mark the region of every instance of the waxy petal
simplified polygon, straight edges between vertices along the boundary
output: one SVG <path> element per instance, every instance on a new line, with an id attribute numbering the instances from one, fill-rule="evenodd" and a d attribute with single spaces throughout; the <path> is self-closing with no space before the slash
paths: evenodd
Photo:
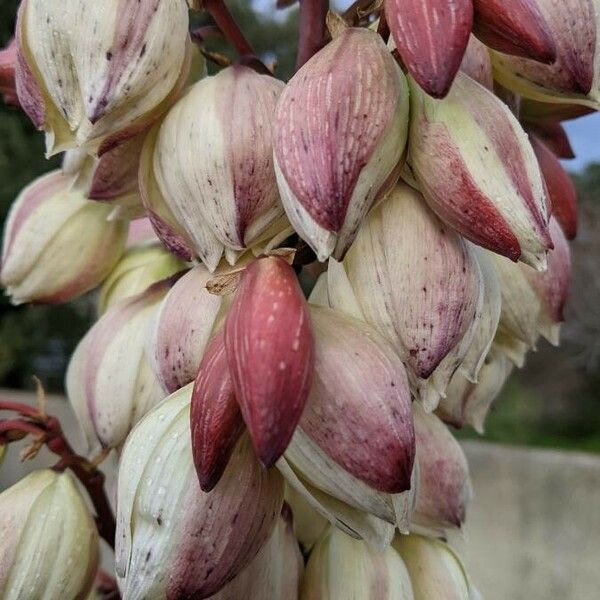
<path id="1" fill-rule="evenodd" d="M 206 285 L 211 275 L 204 266 L 198 265 L 176 282 L 160 305 L 149 333 L 148 346 L 148 353 L 154 370 L 166 391 L 173 392 L 196 379 L 201 361 L 207 345 L 213 334 L 224 304 L 223 297 L 211 294 L 206 290 Z"/>
<path id="2" fill-rule="evenodd" d="M 308 561 L 302 591 L 302 600 L 340 599 L 383 600 L 413 600 L 412 587 L 407 570 L 397 552 L 389 546 L 381 552 L 362 541 L 355 540 L 335 528 L 330 528 L 318 542 L 312 552 Z"/>
<path id="3" fill-rule="evenodd" d="M 455 374 L 447 390 L 446 398 L 442 400 L 436 414 L 445 422 L 460 429 L 466 425 L 471 425 L 478 433 L 483 434 L 486 417 L 493 403 L 501 391 L 512 370 L 513 366 L 508 358 L 500 348 L 494 346 L 486 358 L 479 374 L 478 383 L 473 383 L 468 380 L 459 372 Z"/>
<path id="4" fill-rule="evenodd" d="M 548 65 L 526 59 L 498 53 L 494 53 L 495 76 L 504 86 L 517 92 L 526 97 L 543 102 L 573 102 L 596 108 L 600 108 L 600 71 L 598 67 L 598 58 L 600 18 L 600 11 L 596 0 L 565 0 L 558 2 L 551 0 L 534 0 L 537 8 L 546 22 L 556 47 L 556 61 Z"/>
<path id="5" fill-rule="evenodd" d="M 124 249 L 127 233 L 127 223 L 123 221 L 107 221 L 111 208 L 85 199 L 79 192 L 69 191 L 70 179 L 58 171 L 53 171 L 37 179 L 24 189 L 12 205 L 5 226 L 3 245 L 1 280 L 15 304 L 31 301 L 51 303 L 66 302 L 86 292 L 100 284 L 108 275 L 119 259 Z"/>
<path id="6" fill-rule="evenodd" d="M 196 83 L 170 111 L 160 127 L 153 156 L 154 175 L 163 198 L 181 227 L 193 242 L 195 252 L 211 271 L 215 269 L 224 251 L 228 257 L 253 245 L 268 228 L 284 214 L 279 200 L 273 164 L 272 124 L 276 103 L 285 84 L 270 76 L 259 74 L 247 66 L 234 65 Z"/>
<path id="7" fill-rule="evenodd" d="M 100 4 L 89 5 L 79 0 L 68 0 L 59 4 L 49 4 L 41 0 L 26 0 L 21 6 L 18 35 L 23 58 L 41 93 L 45 110 L 34 123 L 49 133 L 48 150 L 54 152 L 78 145 L 85 145 L 95 152 L 111 139 L 129 137 L 142 120 L 148 120 L 180 83 L 181 73 L 186 63 L 189 46 L 187 8 L 184 3 L 161 0 L 144 0 L 134 3 L 123 0 L 108 0 Z"/>
<path id="8" fill-rule="evenodd" d="M 504 53 L 523 57 L 550 64 L 556 60 L 557 50 L 552 33 L 538 5 L 538 0 L 473 0 L 474 12 L 474 32 L 486 45 Z"/>
<path id="9" fill-rule="evenodd" d="M 428 207 L 419 193 L 406 185 L 398 185 L 388 199 L 371 213 L 342 265 L 331 262 L 329 269 L 329 300 L 332 307 L 367 321 L 388 338 L 409 368 L 409 378 L 414 388 L 420 380 L 427 379 L 463 339 L 480 313 L 483 296 L 481 273 L 473 252 L 459 235 L 440 221 Z"/>
<path id="10" fill-rule="evenodd" d="M 235 445 L 244 429 L 244 422 L 236 400 L 225 351 L 224 336 L 221 331 L 210 343 L 202 360 L 194 386 L 191 402 L 191 413 L 192 451 L 196 470 L 202 491 L 209 492 L 214 488 L 223 474 Z"/>
<path id="11" fill-rule="evenodd" d="M 410 158 L 412 169 L 428 203 L 439 216 L 468 239 L 477 244 L 515 260 L 521 260 L 538 268 L 544 268 L 546 251 L 552 246 L 548 231 L 548 215 L 543 182 L 533 150 L 521 126 L 504 103 L 464 74 L 459 72 L 449 95 L 443 101 L 434 101 L 420 91 L 416 85 L 411 85 L 411 116 Z"/>
<path id="12" fill-rule="evenodd" d="M 198 484 L 192 457 L 190 423 L 190 400 L 193 388 L 189 385 L 172 395 L 146 417 L 129 437 L 123 452 L 119 469 L 116 557 L 116 571 L 122 582 L 122 593 L 127 599 L 192 597 L 208 598 L 236 576 L 252 561 L 269 538 L 279 518 L 283 500 L 283 481 L 277 470 L 264 470 L 255 458 L 250 441 L 246 436 L 239 440 L 221 480 L 209 494 L 202 492 Z"/>
<path id="13" fill-rule="evenodd" d="M 304 552 L 309 552 L 328 526 L 328 520 L 323 516 L 305 499 L 303 495 L 290 485 L 286 483 L 285 496 L 285 502 L 291 509 L 293 516 L 294 529 L 295 535 L 301 547 Z"/>
<path id="14" fill-rule="evenodd" d="M 575 154 L 563 125 L 557 122 L 545 121 L 530 121 L 521 117 L 525 130 L 534 134 L 543 141 L 546 145 L 558 158 L 565 159 L 571 159 L 575 158 Z"/>
<path id="15" fill-rule="evenodd" d="M 91 446 L 101 445 L 108 448 L 120 447 L 135 423 L 167 395 L 149 366 L 145 351 L 145 341 L 148 328 L 161 300 L 168 290 L 171 282 L 165 281 L 154 285 L 142 294 L 109 309 L 84 336 L 72 356 L 66 379 L 67 395 Z"/>
<path id="16" fill-rule="evenodd" d="M 331 255 L 341 259 L 350 246 L 365 215 L 378 199 L 384 195 L 397 180 L 406 143 L 408 111 L 408 91 L 405 78 L 376 32 L 350 27 L 306 63 L 289 82 L 281 96 L 277 106 L 274 148 L 277 178 L 284 208 L 294 228 L 316 253 L 319 260 L 324 261 Z"/>
<path id="17" fill-rule="evenodd" d="M 3 97 L 5 103 L 10 105 L 19 106 L 19 102 L 16 90 L 15 71 L 16 71 L 18 59 L 17 54 L 17 43 L 15 39 L 11 39 L 5 48 L 0 50 L 0 93 Z"/>
<path id="18" fill-rule="evenodd" d="M 491 91 L 493 91 L 494 86 L 492 64 L 489 49 L 475 37 L 471 36 L 461 64 L 460 69 L 476 81 Z"/>
<path id="19" fill-rule="evenodd" d="M 410 489 L 414 454 L 414 432 L 410 410 L 410 395 L 403 365 L 389 342 L 368 325 L 326 308 L 313 307 L 311 313 L 316 335 L 315 380 L 300 425 L 307 436 L 344 469 L 377 490 L 389 493 L 398 493 Z"/>
<path id="20" fill-rule="evenodd" d="M 282 258 L 273 256 L 255 260 L 244 271 L 225 325 L 225 341 L 227 356 L 237 400 L 261 462 L 266 466 L 272 466 L 285 450 L 301 417 L 313 378 L 314 342 L 308 307 L 293 268 Z"/>
<path id="21" fill-rule="evenodd" d="M 536 135 L 530 134 L 530 141 L 535 152 L 545 181 L 552 214 L 559 223 L 568 239 L 575 239 L 577 232 L 577 197 L 575 187 L 570 177 L 550 148 Z"/>
<path id="22" fill-rule="evenodd" d="M 443 98 L 448 92 L 459 68 L 468 43 L 473 23 L 473 6 L 471 0 L 385 0 L 385 13 L 390 30 L 402 59 L 410 74 L 426 93 L 437 98 Z"/>
<path id="23" fill-rule="evenodd" d="M 446 528 L 461 527 L 465 520 L 467 507 L 472 495 L 472 490 L 467 461 L 462 449 L 451 433 L 438 417 L 432 414 L 427 414 L 419 404 L 415 402 L 413 409 L 416 439 L 416 457 L 419 467 L 417 492 L 415 510 L 411 518 L 412 522 L 424 527 L 443 532 Z"/>

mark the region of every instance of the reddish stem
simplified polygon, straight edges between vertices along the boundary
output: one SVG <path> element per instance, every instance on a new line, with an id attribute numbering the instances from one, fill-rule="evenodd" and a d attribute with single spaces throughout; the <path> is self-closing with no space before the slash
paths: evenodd
<path id="1" fill-rule="evenodd" d="M 307 61 L 325 45 L 327 38 L 326 18 L 329 7 L 329 0 L 300 0 L 299 25 L 299 36 L 298 51 L 296 63 L 296 70 L 303 66 Z"/>
<path id="2" fill-rule="evenodd" d="M 5 410 L 18 412 L 24 415 L 33 418 L 41 417 L 38 409 L 25 404 L 20 403 L 6 400 L 0 400 L 0 410 Z"/>
<path id="3" fill-rule="evenodd" d="M 204 7 L 212 17 L 219 28 L 234 46 L 236 50 L 241 56 L 248 55 L 256 55 L 252 47 L 245 37 L 223 0 L 205 0 Z"/>
<path id="4" fill-rule="evenodd" d="M 13 419 L 9 420 L 0 420 L 0 436 L 5 435 L 13 431 L 34 435 L 40 437 L 44 437 L 46 434 L 45 430 L 28 421 L 21 419 Z"/>

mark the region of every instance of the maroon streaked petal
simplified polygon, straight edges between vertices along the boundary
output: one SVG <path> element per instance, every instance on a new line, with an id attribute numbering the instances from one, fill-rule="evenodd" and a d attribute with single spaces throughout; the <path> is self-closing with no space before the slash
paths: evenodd
<path id="1" fill-rule="evenodd" d="M 436 415 L 426 413 L 416 402 L 413 408 L 416 440 L 416 455 L 419 468 L 415 513 L 415 520 L 423 520 L 423 524 L 460 527 L 465 520 L 467 505 L 471 495 L 471 487 L 467 461 L 463 451 L 448 429 Z"/>
<path id="2" fill-rule="evenodd" d="M 397 67 L 379 36 L 365 29 L 351 28 L 325 47 L 303 66 L 287 85 L 280 97 L 277 108 L 274 145 L 277 162 L 292 192 L 316 223 L 330 232 L 339 232 L 343 226 L 351 198 L 360 174 L 384 136 L 396 109 L 399 93 Z"/>
<path id="3" fill-rule="evenodd" d="M 13 38 L 8 43 L 0 52 L 0 94 L 2 94 L 5 103 L 10 105 L 19 106 L 18 96 L 16 92 L 15 73 L 18 61 L 17 52 L 17 41 Z"/>
<path id="4" fill-rule="evenodd" d="M 570 177 L 554 154 L 543 141 L 534 134 L 530 134 L 529 136 L 545 181 L 552 214 L 558 221 L 568 239 L 575 239 L 577 232 L 577 197 L 575 187 Z"/>
<path id="5" fill-rule="evenodd" d="M 544 143 L 558 158 L 565 159 L 572 159 L 576 157 L 567 134 L 562 124 L 558 122 L 544 121 L 532 121 L 524 120 L 524 126 L 525 130 L 534 134 L 541 139 Z"/>
<path id="6" fill-rule="evenodd" d="M 234 447 L 244 429 L 244 422 L 236 400 L 227 362 L 223 334 L 221 331 L 209 345 L 202 361 L 194 387 L 191 402 L 191 411 L 192 453 L 201 489 L 206 492 L 211 491 L 219 481 L 227 465 Z"/>
<path id="7" fill-rule="evenodd" d="M 474 10 L 474 32 L 485 44 L 497 50 L 505 53 L 532 59 L 544 63 L 551 63 L 556 60 L 557 52 L 551 30 L 539 9 L 536 0 L 473 0 Z"/>
<path id="8" fill-rule="evenodd" d="M 411 75 L 426 92 L 433 97 L 442 98 L 448 93 L 463 58 L 469 39 L 473 22 L 473 8 L 471 0 L 385 0 L 385 11 L 389 27 L 401 57 Z"/>
<path id="9" fill-rule="evenodd" d="M 225 342 L 230 370 L 237 399 L 260 460 L 267 467 L 272 466 L 284 452 L 300 418 L 312 384 L 314 353 L 314 343 L 308 307 L 294 271 L 286 261 L 278 257 L 268 257 L 254 260 L 244 272 L 225 325 Z"/>
<path id="10" fill-rule="evenodd" d="M 488 48 L 475 37 L 471 36 L 465 53 L 462 61 L 460 69 L 467 74 L 473 79 L 491 91 L 494 89 L 494 84 L 491 58 Z"/>
<path id="11" fill-rule="evenodd" d="M 519 115 L 522 120 L 535 122 L 539 121 L 545 123 L 549 122 L 553 123 L 555 122 L 579 118 L 595 112 L 595 109 L 585 106 L 576 104 L 550 103 L 540 102 L 527 98 L 521 98 Z"/>
<path id="12" fill-rule="evenodd" d="M 409 387 L 404 367 L 390 344 L 370 326 L 329 309 L 312 307 L 311 313 L 316 335 L 315 380 L 301 422 L 302 429 L 319 447 L 348 472 L 377 490 L 389 493 L 399 493 L 410 489 L 415 447 Z"/>

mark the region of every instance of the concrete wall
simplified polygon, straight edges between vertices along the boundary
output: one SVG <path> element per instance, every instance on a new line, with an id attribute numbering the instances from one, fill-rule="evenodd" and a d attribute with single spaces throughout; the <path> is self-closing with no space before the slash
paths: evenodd
<path id="1" fill-rule="evenodd" d="M 470 463 L 475 494 L 463 537 L 458 543 L 475 581 L 486 600 L 600 600 L 600 456 L 505 447 L 468 441 L 464 446 Z M 0 490 L 11 484 L 25 471 L 53 464 L 53 459 L 43 450 L 36 460 L 22 464 L 19 460 L 17 448 L 12 448 L 0 470 Z M 60 417 L 66 431 L 77 432 L 76 422 L 62 398 L 51 398 L 48 411 Z M 1 397 L 32 403 L 31 395 L 0 390 Z M 74 442 L 78 435 L 74 433 L 70 437 Z"/>
<path id="2" fill-rule="evenodd" d="M 471 470 L 475 496 L 468 515 L 465 537 L 467 560 L 474 579 L 487 600 L 600 600 L 600 457 L 586 454 L 535 450 L 469 442 L 464 444 Z"/>

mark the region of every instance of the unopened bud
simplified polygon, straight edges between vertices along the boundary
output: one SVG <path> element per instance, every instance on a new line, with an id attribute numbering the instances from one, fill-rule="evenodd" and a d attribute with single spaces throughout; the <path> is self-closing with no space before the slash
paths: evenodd
<path id="1" fill-rule="evenodd" d="M 414 174 L 429 205 L 442 219 L 472 242 L 515 260 L 520 260 L 538 268 L 544 268 L 546 251 L 552 247 L 548 229 L 548 214 L 543 182 L 535 155 L 524 131 L 506 105 L 489 91 L 459 71 L 451 91 L 443 101 L 434 101 L 415 85 L 411 86 L 411 116 L 410 159 Z"/>
<path id="2" fill-rule="evenodd" d="M 0 547 L 0 596 L 6 600 L 63 600 L 67 598 L 84 598 L 91 589 L 98 563 L 98 531 L 86 503 L 69 473 L 58 473 L 49 469 L 32 472 L 0 495 L 0 536 L 2 540 Z"/>
<path id="3" fill-rule="evenodd" d="M 282 94 L 277 106 L 275 144 L 275 164 L 280 192 L 287 215 L 294 228 L 311 247 L 322 262 L 332 255 L 340 260 L 349 248 L 366 214 L 376 201 L 385 195 L 398 178 L 406 144 L 408 113 L 408 89 L 405 78 L 378 34 L 366 29 L 348 28 L 304 65 L 289 82 Z"/>
<path id="4" fill-rule="evenodd" d="M 189 385 L 169 397 L 143 419 L 128 438 L 122 454 L 119 473 L 117 506 L 116 569 L 120 578 L 123 596 L 129 600 L 140 600 L 144 598 L 207 598 L 216 593 L 248 566 L 268 540 L 279 518 L 283 500 L 283 481 L 277 470 L 265 470 L 256 459 L 247 435 L 240 439 L 219 482 L 210 493 L 202 493 L 196 477 L 192 455 L 190 423 L 190 401 L 193 386 Z"/>
<path id="5" fill-rule="evenodd" d="M 186 3 L 167 0 L 144 0 L 132 3 L 110 0 L 90 5 L 82 0 L 67 0 L 58 4 L 49 4 L 43 0 L 25 0 L 20 7 L 17 28 L 17 39 L 19 46 L 19 67 L 17 71 L 17 89 L 22 106 L 37 127 L 47 132 L 47 151 L 52 154 L 77 146 L 84 146 L 89 152 L 100 154 L 142 130 L 168 108 L 187 77 L 190 49 Z"/>
<path id="6" fill-rule="evenodd" d="M 58 171 L 54 171 L 37 179 L 23 190 L 12 206 L 5 227 L 2 261 L 1 281 L 13 303 L 18 304 L 29 301 L 51 303 L 67 302 L 97 286 L 110 272 L 123 252 L 127 233 L 127 222 L 107 219 L 112 208 L 87 200 L 77 191 L 69 191 L 70 179 Z"/>
<path id="7" fill-rule="evenodd" d="M 473 79 L 491 91 L 493 91 L 494 83 L 491 59 L 489 49 L 476 38 L 472 34 L 471 36 L 460 67 L 462 71 L 468 75 Z"/>

